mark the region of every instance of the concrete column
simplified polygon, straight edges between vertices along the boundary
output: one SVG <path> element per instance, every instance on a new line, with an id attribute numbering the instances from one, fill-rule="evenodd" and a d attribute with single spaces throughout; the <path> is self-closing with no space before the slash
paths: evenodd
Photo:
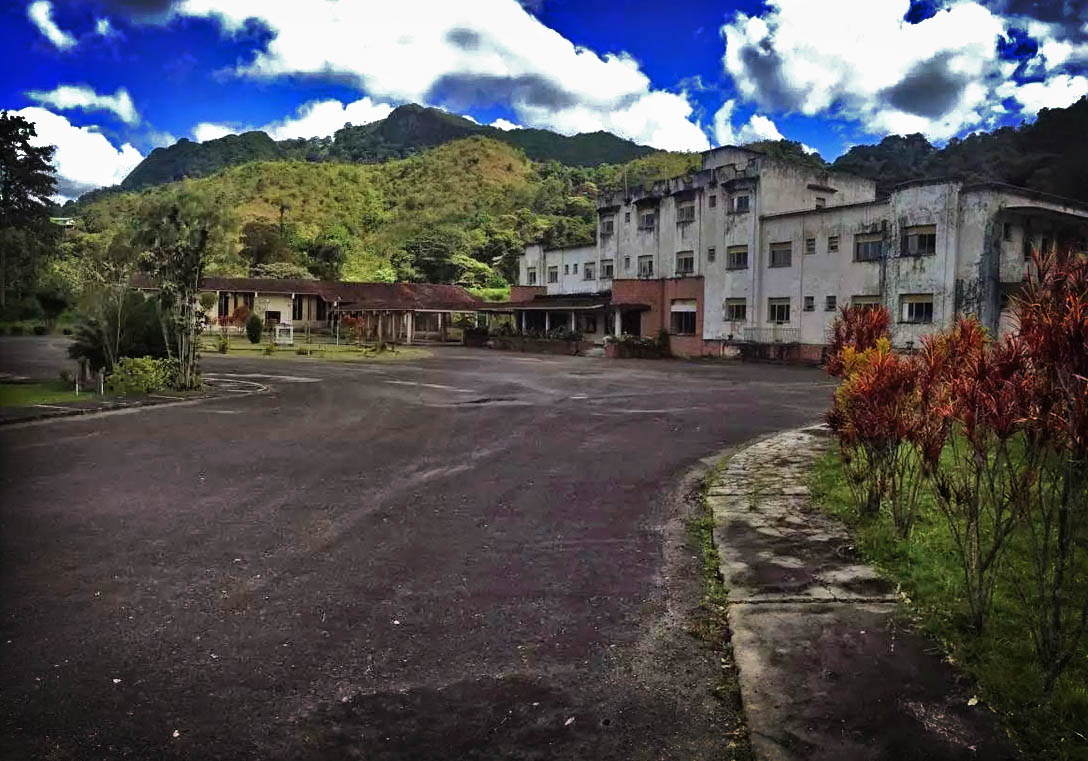
<path id="1" fill-rule="evenodd" d="M 406 312 L 407 326 L 407 344 L 412 344 L 414 333 L 414 312 Z"/>
<path id="2" fill-rule="evenodd" d="M 573 332 L 576 328 L 575 312 L 571 311 L 570 314 L 570 330 Z"/>
<path id="3" fill-rule="evenodd" d="M 523 309 L 518 313 L 519 317 L 520 327 L 520 332 L 523 333 L 525 332 L 526 318 L 526 313 Z"/>
<path id="4" fill-rule="evenodd" d="M 550 315 L 550 311 L 545 311 L 545 332 L 550 331 L 551 327 Z"/>
<path id="5" fill-rule="evenodd" d="M 621 335 L 622 325 L 622 314 L 620 309 L 616 308 L 614 311 L 614 333 L 617 337 Z"/>

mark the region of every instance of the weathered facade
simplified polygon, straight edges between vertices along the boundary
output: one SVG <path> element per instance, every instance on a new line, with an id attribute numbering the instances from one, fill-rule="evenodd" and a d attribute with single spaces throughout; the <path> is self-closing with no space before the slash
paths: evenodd
<path id="1" fill-rule="evenodd" d="M 519 284 L 550 295 L 609 294 L 607 331 L 655 336 L 666 330 L 673 353 L 687 357 L 738 351 L 818 359 L 837 307 L 851 303 L 885 304 L 895 319 L 894 341 L 899 345 L 914 345 L 925 332 L 948 325 L 957 313 L 974 313 L 994 332 L 1007 325 L 1007 297 L 1022 282 L 1029 252 L 1058 245 L 1082 245 L 1088 234 L 1088 205 L 1005 185 L 931 181 L 902 184 L 887 198 L 877 199 L 874 181 L 839 173 L 815 171 L 741 148 L 726 147 L 705 152 L 700 172 L 598 199 L 597 245 L 554 250 L 529 245 L 521 260 Z M 627 313 L 637 308 L 637 320 Z"/>

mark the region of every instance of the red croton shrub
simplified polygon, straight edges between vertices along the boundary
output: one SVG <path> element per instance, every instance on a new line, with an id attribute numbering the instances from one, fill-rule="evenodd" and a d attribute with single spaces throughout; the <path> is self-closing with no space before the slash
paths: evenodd
<path id="1" fill-rule="evenodd" d="M 1031 545 L 1032 573 L 1017 580 L 1044 677 L 1044 691 L 1049 694 L 1062 672 L 1075 655 L 1088 623 L 1088 261 L 1084 253 L 1065 249 L 1045 258 L 1036 255 L 1023 292 L 1013 303 L 1020 335 L 1030 362 L 1034 384 L 1025 447 L 1039 461 L 1038 487 L 1027 491 L 1027 537 Z"/>
<path id="2" fill-rule="evenodd" d="M 834 377 L 843 377 L 843 349 L 850 347 L 859 352 L 875 347 L 881 338 L 890 339 L 891 314 L 884 306 L 848 305 L 842 307 L 831 327 L 825 369 L 828 374 Z"/>

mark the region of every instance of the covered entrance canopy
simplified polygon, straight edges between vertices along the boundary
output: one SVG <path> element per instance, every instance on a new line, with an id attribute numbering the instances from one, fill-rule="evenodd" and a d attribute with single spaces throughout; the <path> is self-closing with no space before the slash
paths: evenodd
<path id="1" fill-rule="evenodd" d="M 600 330 L 595 329 L 590 333 L 599 333 L 600 337 L 628 332 L 638 334 L 638 324 L 631 330 L 630 320 L 622 316 L 634 314 L 636 318 L 639 312 L 650 309 L 647 304 L 618 304 L 612 302 L 610 291 L 592 294 L 576 295 L 538 295 L 530 300 L 485 304 L 477 310 L 484 315 L 507 314 L 513 316 L 515 326 L 520 333 L 541 332 L 546 333 L 554 329 L 563 327 L 573 331 L 582 331 L 582 326 L 587 324 L 600 325 Z"/>

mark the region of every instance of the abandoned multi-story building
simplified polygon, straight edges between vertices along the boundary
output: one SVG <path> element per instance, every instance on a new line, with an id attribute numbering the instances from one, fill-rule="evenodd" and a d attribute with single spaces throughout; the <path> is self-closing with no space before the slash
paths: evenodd
<path id="1" fill-rule="evenodd" d="M 1088 235 L 1088 204 L 996 183 L 970 184 L 953 181 L 917 181 L 898 186 L 888 197 L 878 198 L 873 180 L 798 165 L 743 148 L 723 147 L 703 153 L 701 171 L 641 188 L 601 196 L 597 201 L 598 233 L 595 245 L 561 249 L 525 248 L 510 308 L 522 328 L 539 330 L 562 325 L 579 329 L 589 341 L 621 333 L 655 337 L 667 332 L 672 353 L 683 356 L 716 355 L 745 346 L 753 354 L 772 353 L 818 360 L 837 308 L 846 304 L 884 304 L 895 318 L 894 342 L 902 347 L 915 344 L 923 333 L 949 324 L 957 313 L 973 313 L 994 333 L 1008 324 L 1008 297 L 1023 281 L 1031 251 L 1059 245 L 1083 245 Z"/>

